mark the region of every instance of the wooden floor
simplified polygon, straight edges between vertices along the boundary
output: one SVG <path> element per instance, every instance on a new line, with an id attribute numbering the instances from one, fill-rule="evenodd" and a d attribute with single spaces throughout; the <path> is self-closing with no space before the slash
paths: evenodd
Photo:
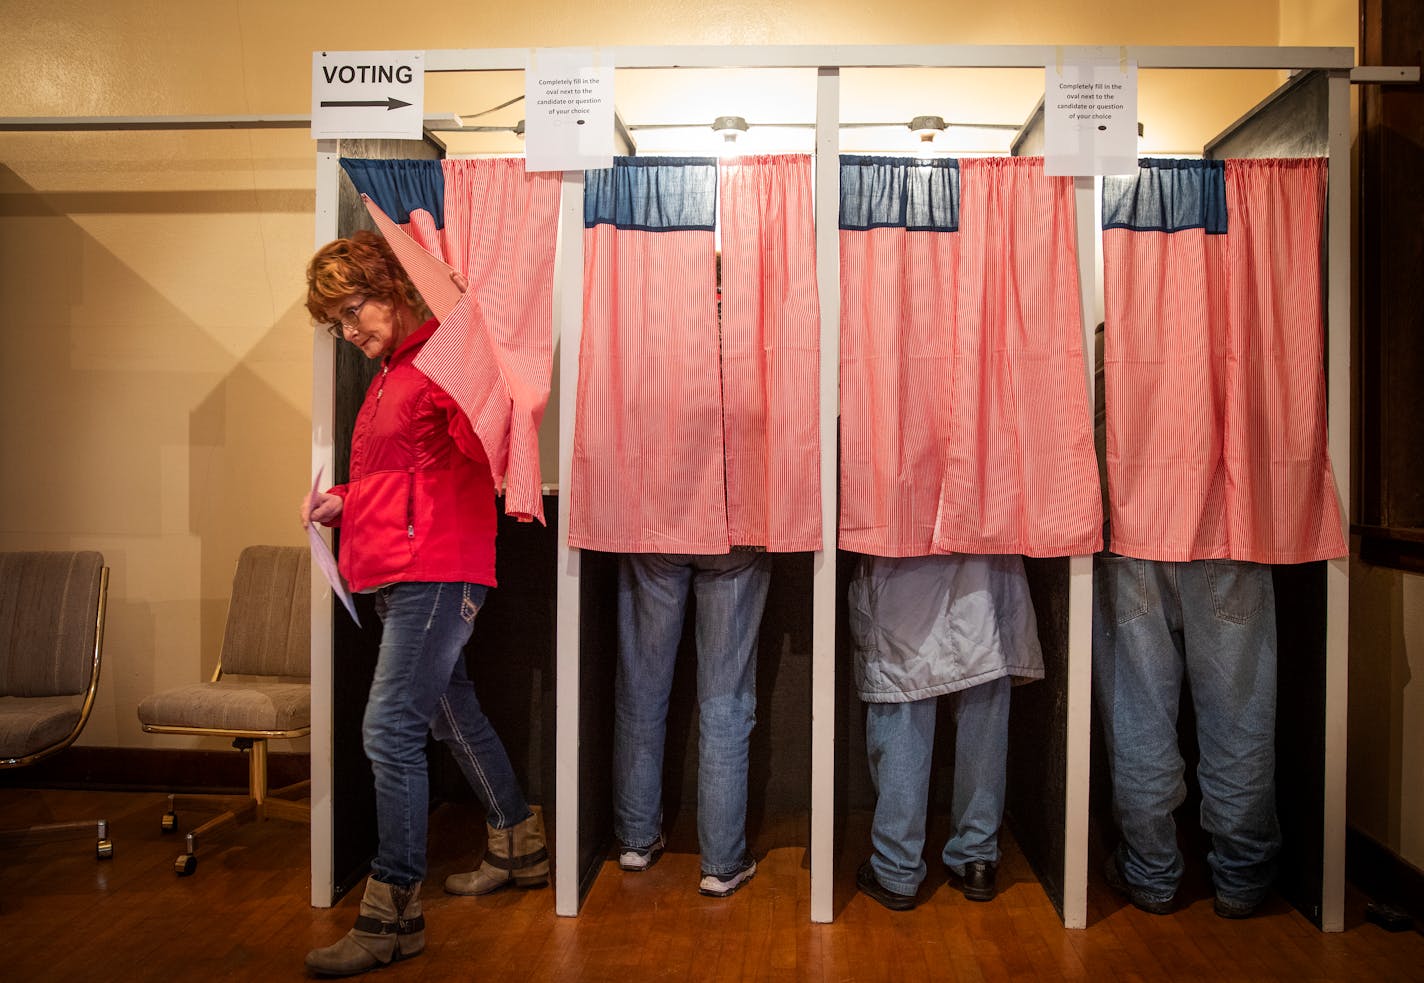
<path id="1" fill-rule="evenodd" d="M 697 858 L 691 852 L 671 852 L 650 872 L 631 876 L 606 863 L 578 918 L 555 917 L 552 889 L 504 892 L 485 898 L 448 898 L 437 887 L 444 876 L 474 859 L 459 852 L 466 835 L 480 842 L 481 818 L 467 807 L 446 806 L 432 818 L 431 878 L 422 896 L 428 924 L 426 954 L 378 973 L 381 981 L 601 981 L 635 983 L 651 980 L 917 981 L 926 980 L 1424 980 L 1424 936 L 1414 932 L 1391 934 L 1361 920 L 1362 898 L 1351 895 L 1346 933 L 1325 935 L 1279 900 L 1250 921 L 1217 919 L 1204 892 L 1176 915 L 1154 918 L 1122 904 L 1102 883 L 1091 885 L 1089 929 L 1068 932 L 1016 849 L 1007 843 L 999 898 L 987 904 L 968 903 L 933 870 L 920 909 L 893 914 L 854 891 L 853 877 L 865 840 L 846 845 L 837 867 L 836 920 L 827 926 L 810 923 L 807 851 L 795 846 L 767 850 L 755 879 L 730 900 L 707 899 L 696 894 Z M 303 954 L 342 935 L 356 914 L 354 897 L 327 911 L 309 907 L 307 830 L 284 822 L 242 825 L 200 844 L 197 874 L 179 879 L 172 867 L 181 842 L 158 831 L 165 800 L 160 794 L 0 789 L 0 827 L 91 816 L 110 819 L 115 856 L 99 862 L 86 839 L 0 848 L 0 981 L 279 981 L 304 979 Z"/>

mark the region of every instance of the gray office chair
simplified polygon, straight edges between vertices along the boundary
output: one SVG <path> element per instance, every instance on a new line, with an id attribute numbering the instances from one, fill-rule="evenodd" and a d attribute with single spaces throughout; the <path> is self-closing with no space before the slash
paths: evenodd
<path id="1" fill-rule="evenodd" d="M 306 548 L 250 546 L 239 556 L 220 659 L 211 681 L 172 689 L 144 699 L 137 709 L 145 733 L 231 737 L 235 748 L 248 754 L 249 789 L 247 795 L 172 795 L 160 827 L 166 833 L 176 832 L 178 802 L 228 807 L 186 835 L 186 850 L 174 862 L 179 877 L 193 873 L 197 865 L 196 850 L 199 837 L 250 815 L 259 820 L 274 818 L 309 823 L 310 804 L 291 800 L 309 790 L 309 779 L 274 791 L 268 791 L 268 740 L 302 738 L 310 733 L 310 559 Z"/>
<path id="2" fill-rule="evenodd" d="M 0 769 L 21 768 L 53 755 L 72 744 L 83 730 L 93 706 L 99 681 L 109 572 L 100 553 L 88 551 L 0 552 Z M 95 828 L 98 859 L 111 859 L 113 850 L 106 819 L 54 823 L 0 832 L 0 840 L 10 842 Z"/>

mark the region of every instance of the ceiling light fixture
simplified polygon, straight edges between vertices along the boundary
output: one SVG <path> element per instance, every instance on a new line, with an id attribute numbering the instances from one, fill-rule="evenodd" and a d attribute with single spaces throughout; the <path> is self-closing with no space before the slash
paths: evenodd
<path id="1" fill-rule="evenodd" d="M 716 118 L 711 125 L 711 129 L 717 133 L 721 133 L 724 141 L 730 144 L 735 143 L 740 135 L 748 130 L 748 122 L 741 116 L 722 116 Z"/>
<path id="2" fill-rule="evenodd" d="M 918 137 L 921 142 L 932 142 L 935 138 L 936 134 L 945 130 L 947 125 L 943 117 L 931 115 L 915 116 L 907 125 L 911 132 Z"/>

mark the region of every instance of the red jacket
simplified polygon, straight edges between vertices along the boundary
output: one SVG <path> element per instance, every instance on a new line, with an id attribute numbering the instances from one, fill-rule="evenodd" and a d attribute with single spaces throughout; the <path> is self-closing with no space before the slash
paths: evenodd
<path id="1" fill-rule="evenodd" d="M 342 512 L 334 524 L 341 527 L 339 567 L 351 590 L 360 592 L 393 582 L 466 582 L 495 586 L 496 514 L 494 492 L 487 456 L 463 412 L 444 391 L 413 366 L 413 360 L 438 325 L 432 318 L 401 342 L 385 360 L 382 371 L 372 381 L 354 424 L 348 483 L 329 489 L 344 499 Z"/>

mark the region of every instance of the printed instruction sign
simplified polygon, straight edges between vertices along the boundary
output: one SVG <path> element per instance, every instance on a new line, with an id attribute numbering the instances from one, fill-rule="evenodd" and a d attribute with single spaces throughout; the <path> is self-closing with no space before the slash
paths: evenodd
<path id="1" fill-rule="evenodd" d="M 1056 176 L 1082 176 L 1135 173 L 1137 169 L 1137 117 L 1138 87 L 1136 62 L 1115 60 L 1110 62 L 1074 63 L 1047 66 L 1044 104 L 1045 174 Z"/>
<path id="2" fill-rule="evenodd" d="M 363 51 L 351 52 L 315 51 L 312 60 L 312 138 L 317 139 L 363 138 L 380 139 L 421 139 L 423 135 L 424 107 L 424 86 L 423 51 Z"/>
<path id="3" fill-rule="evenodd" d="M 612 66 L 597 66 L 593 48 L 560 48 L 531 50 L 525 73 L 525 147 L 527 171 L 558 171 L 606 168 L 612 166 L 614 134 L 613 71 Z"/>

